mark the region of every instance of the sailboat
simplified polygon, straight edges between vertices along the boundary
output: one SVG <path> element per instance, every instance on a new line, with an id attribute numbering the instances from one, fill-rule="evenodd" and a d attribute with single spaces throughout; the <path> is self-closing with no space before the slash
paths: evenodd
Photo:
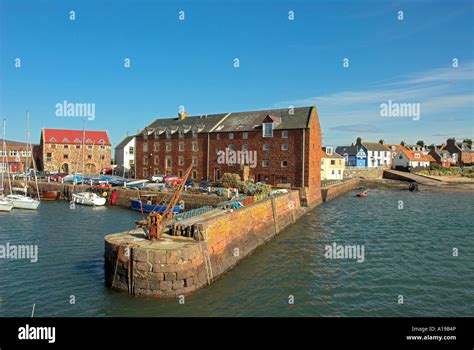
<path id="1" fill-rule="evenodd" d="M 72 201 L 78 204 L 90 206 L 104 206 L 107 202 L 106 198 L 100 196 L 93 192 L 89 191 L 88 192 L 74 193 L 72 196 Z M 85 140 L 86 136 L 85 123 L 85 118 L 83 121 L 83 127 L 82 150 L 82 165 L 81 184 L 84 184 L 85 166 Z"/>
<path id="2" fill-rule="evenodd" d="M 25 162 L 25 182 L 22 189 L 15 188 L 17 194 L 14 194 L 12 187 L 10 187 L 11 193 L 4 198 L 13 205 L 13 208 L 32 210 L 36 210 L 40 205 L 40 201 L 36 199 L 29 197 L 27 191 L 27 185 L 29 178 L 29 172 L 27 173 L 29 167 L 28 162 L 30 154 L 29 131 L 29 112 L 27 112 L 27 142 Z M 38 191 L 38 185 L 37 181 L 36 172 L 34 171 L 35 180 L 37 189 Z M 5 137 L 5 128 L 4 129 L 4 139 Z M 21 194 L 22 191 L 25 194 Z M 5 121 L 3 125 L 5 126 Z"/>
<path id="3" fill-rule="evenodd" d="M 3 123 L 3 127 L 4 131 L 3 136 L 3 148 L 2 146 L 3 153 L 2 151 L 3 155 L 2 163 L 6 169 L 2 169 L 1 173 L 0 192 L 0 212 L 10 212 L 13 208 L 13 204 L 9 201 L 4 198 L 4 189 L 3 185 L 4 181 L 4 170 L 6 170 L 10 187 L 11 189 L 11 186 L 9 174 L 9 167 L 7 159 L 6 147 L 5 134 L 5 126 L 6 122 L 4 118 Z"/>

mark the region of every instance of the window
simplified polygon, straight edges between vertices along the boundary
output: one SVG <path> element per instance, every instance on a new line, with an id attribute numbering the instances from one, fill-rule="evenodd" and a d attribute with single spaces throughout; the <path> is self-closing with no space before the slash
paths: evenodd
<path id="1" fill-rule="evenodd" d="M 167 156 L 169 157 L 166 157 L 166 168 L 170 169 L 171 168 L 172 160 L 171 162 L 171 157 Z"/>
<path id="2" fill-rule="evenodd" d="M 82 147 L 80 145 L 76 145 L 75 147 L 76 149 L 80 149 Z"/>
<path id="3" fill-rule="evenodd" d="M 194 170 L 192 172 L 192 177 L 193 179 L 197 179 L 197 172 L 198 171 Z"/>
<path id="4" fill-rule="evenodd" d="M 229 133 L 229 139 L 232 139 L 230 140 L 234 139 L 234 133 Z"/>
<path id="5" fill-rule="evenodd" d="M 333 176 L 335 174 L 335 170 L 332 170 L 331 173 Z"/>
<path id="6" fill-rule="evenodd" d="M 281 167 L 288 167 L 288 161 L 287 160 L 283 160 L 281 163 Z"/>
<path id="7" fill-rule="evenodd" d="M 52 147 L 51 148 L 55 149 L 56 147 L 56 145 L 54 144 L 50 146 Z"/>
<path id="8" fill-rule="evenodd" d="M 158 156 L 154 156 L 154 164 L 157 165 L 159 164 L 159 157 Z"/>
<path id="9" fill-rule="evenodd" d="M 63 159 L 68 159 L 68 155 L 66 154 L 64 154 L 63 157 Z"/>
<path id="10" fill-rule="evenodd" d="M 134 155 L 134 147 L 129 147 L 129 153 L 130 155 Z"/>
<path id="11" fill-rule="evenodd" d="M 269 160 L 263 160 L 262 162 L 262 166 L 265 167 L 269 167 Z"/>
<path id="12" fill-rule="evenodd" d="M 154 144 L 154 151 L 157 152 L 159 151 L 159 144 L 160 143 L 156 142 Z M 129 154 L 133 154 L 133 150 L 132 152 Z M 131 148 L 133 149 L 132 146 Z"/>
<path id="13" fill-rule="evenodd" d="M 197 138 L 197 133 L 194 129 L 192 132 L 192 138 Z"/>
<path id="14" fill-rule="evenodd" d="M 183 157 L 179 157 L 179 165 L 182 166 L 184 165 L 184 158 Z"/>
<path id="15" fill-rule="evenodd" d="M 88 149 L 92 149 L 94 147 L 90 145 L 89 144 Z"/>
<path id="16" fill-rule="evenodd" d="M 167 152 L 171 151 L 171 143 L 166 143 L 166 150 Z"/>
<path id="17" fill-rule="evenodd" d="M 339 168 L 338 173 L 340 176 L 341 174 L 341 170 Z"/>
<path id="18" fill-rule="evenodd" d="M 331 163 L 329 164 L 334 165 L 336 164 L 335 160 L 331 160 Z"/>
<path id="19" fill-rule="evenodd" d="M 195 166 L 197 165 L 197 158 L 193 157 L 192 160 L 192 165 Z"/>
<path id="20" fill-rule="evenodd" d="M 10 152 L 10 156 L 15 156 L 15 158 L 18 154 L 18 150 L 11 150 Z"/>
<path id="21" fill-rule="evenodd" d="M 282 138 L 288 138 L 288 130 L 283 130 L 282 133 Z"/>
<path id="22" fill-rule="evenodd" d="M 158 168 L 154 168 L 154 175 L 159 175 L 160 173 Z"/>
<path id="23" fill-rule="evenodd" d="M 244 139 L 248 139 L 248 132 L 244 132 L 242 135 L 243 140 Z"/>
<path id="24" fill-rule="evenodd" d="M 105 146 L 103 145 L 101 145 L 101 149 L 105 149 Z"/>
<path id="25" fill-rule="evenodd" d="M 149 144 L 145 143 L 143 145 L 143 152 L 148 152 L 148 145 Z"/>
<path id="26" fill-rule="evenodd" d="M 169 131 L 166 132 L 166 137 L 167 139 L 171 139 L 171 135 Z"/>
<path id="27" fill-rule="evenodd" d="M 420 155 L 416 153 L 415 156 L 415 158 L 420 158 Z"/>
<path id="28" fill-rule="evenodd" d="M 64 149 L 68 149 L 70 147 L 68 145 L 64 145 L 63 147 Z"/>
<path id="29" fill-rule="evenodd" d="M 263 137 L 273 137 L 273 123 L 264 123 L 263 126 Z"/>
<path id="30" fill-rule="evenodd" d="M 101 155 L 101 159 L 104 160 L 105 160 L 105 155 Z"/>
<path id="31" fill-rule="evenodd" d="M 183 170 L 179 170 L 178 172 L 178 176 L 181 177 L 183 177 Z"/>
<path id="32" fill-rule="evenodd" d="M 247 151 L 248 151 L 248 144 L 243 144 L 242 146 L 242 150 Z"/>
<path id="33" fill-rule="evenodd" d="M 192 142 L 192 151 L 198 151 L 198 143 L 196 142 Z"/>
<path id="34" fill-rule="evenodd" d="M 184 134 L 180 129 L 179 134 L 179 138 L 182 139 L 184 138 Z"/>
<path id="35" fill-rule="evenodd" d="M 148 164 L 148 158 L 145 156 L 143 159 L 143 164 L 146 165 Z"/>
<path id="36" fill-rule="evenodd" d="M 185 143 L 181 142 L 179 144 L 179 151 L 182 152 L 184 151 L 184 144 Z"/>
<path id="37" fill-rule="evenodd" d="M 263 150 L 266 151 L 270 150 L 269 149 L 269 144 L 264 144 L 263 146 Z"/>
<path id="38" fill-rule="evenodd" d="M 46 155 L 46 159 L 49 163 L 52 159 L 52 153 L 47 153 Z"/>
<path id="39" fill-rule="evenodd" d="M 220 133 L 217 133 L 216 135 L 216 139 L 219 140 L 220 138 Z"/>
<path id="40" fill-rule="evenodd" d="M 143 176 L 146 178 L 148 178 L 148 169 L 143 169 Z"/>
<path id="41" fill-rule="evenodd" d="M 281 179 L 281 183 L 284 184 L 288 183 L 287 182 L 287 178 L 286 177 L 282 177 Z"/>
<path id="42" fill-rule="evenodd" d="M 286 151 L 289 149 L 289 145 L 286 143 L 285 143 L 281 145 L 281 150 Z"/>
<path id="43" fill-rule="evenodd" d="M 400 154 L 399 159 L 403 159 L 403 156 L 401 155 Z"/>
<path id="44" fill-rule="evenodd" d="M 229 150 L 234 150 L 234 145 L 233 144 L 229 144 L 228 147 Z"/>

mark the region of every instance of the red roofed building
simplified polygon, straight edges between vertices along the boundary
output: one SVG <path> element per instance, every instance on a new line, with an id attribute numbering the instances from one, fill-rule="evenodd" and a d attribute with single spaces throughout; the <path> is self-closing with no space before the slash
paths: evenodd
<path id="1" fill-rule="evenodd" d="M 393 159 L 393 168 L 402 170 L 424 167 L 422 168 L 426 168 L 430 166 L 430 160 L 420 151 L 411 151 L 407 149 L 401 149 Z"/>
<path id="2" fill-rule="evenodd" d="M 101 131 L 64 130 L 58 129 L 42 129 L 40 144 L 41 152 L 40 168 L 45 171 L 54 172 L 77 173 L 82 173 L 83 158 L 84 159 L 86 175 L 98 174 L 102 168 L 109 168 L 111 164 L 111 144 L 107 131 Z"/>

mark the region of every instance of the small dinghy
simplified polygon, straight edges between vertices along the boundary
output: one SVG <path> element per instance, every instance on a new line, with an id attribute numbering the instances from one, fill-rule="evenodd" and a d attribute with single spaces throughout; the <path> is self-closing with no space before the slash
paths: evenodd
<path id="1" fill-rule="evenodd" d="M 0 199 L 0 212 L 10 212 L 13 208 L 13 204 L 10 202 L 4 199 Z"/>
<path id="2" fill-rule="evenodd" d="M 73 194 L 73 199 L 74 203 L 91 206 L 102 206 L 106 204 L 106 198 L 98 196 L 98 195 L 92 192 L 85 192 L 81 193 Z"/>
<path id="3" fill-rule="evenodd" d="M 356 193 L 356 197 L 364 198 L 368 197 L 367 190 L 365 190 L 361 192 L 357 194 Z"/>

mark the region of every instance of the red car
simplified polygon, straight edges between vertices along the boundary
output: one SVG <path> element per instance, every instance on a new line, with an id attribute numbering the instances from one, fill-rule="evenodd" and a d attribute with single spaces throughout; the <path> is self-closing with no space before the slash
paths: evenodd
<path id="1" fill-rule="evenodd" d="M 50 180 L 53 181 L 58 181 L 67 176 L 69 174 L 67 173 L 59 173 L 49 176 Z"/>
<path id="2" fill-rule="evenodd" d="M 112 175 L 113 173 L 113 169 L 109 168 L 105 168 L 107 169 L 102 169 L 101 172 L 101 174 L 106 175 Z"/>
<path id="3" fill-rule="evenodd" d="M 179 184 L 183 182 L 183 179 L 175 176 L 167 176 L 164 178 L 164 182 L 167 183 L 169 183 L 173 185 Z"/>

